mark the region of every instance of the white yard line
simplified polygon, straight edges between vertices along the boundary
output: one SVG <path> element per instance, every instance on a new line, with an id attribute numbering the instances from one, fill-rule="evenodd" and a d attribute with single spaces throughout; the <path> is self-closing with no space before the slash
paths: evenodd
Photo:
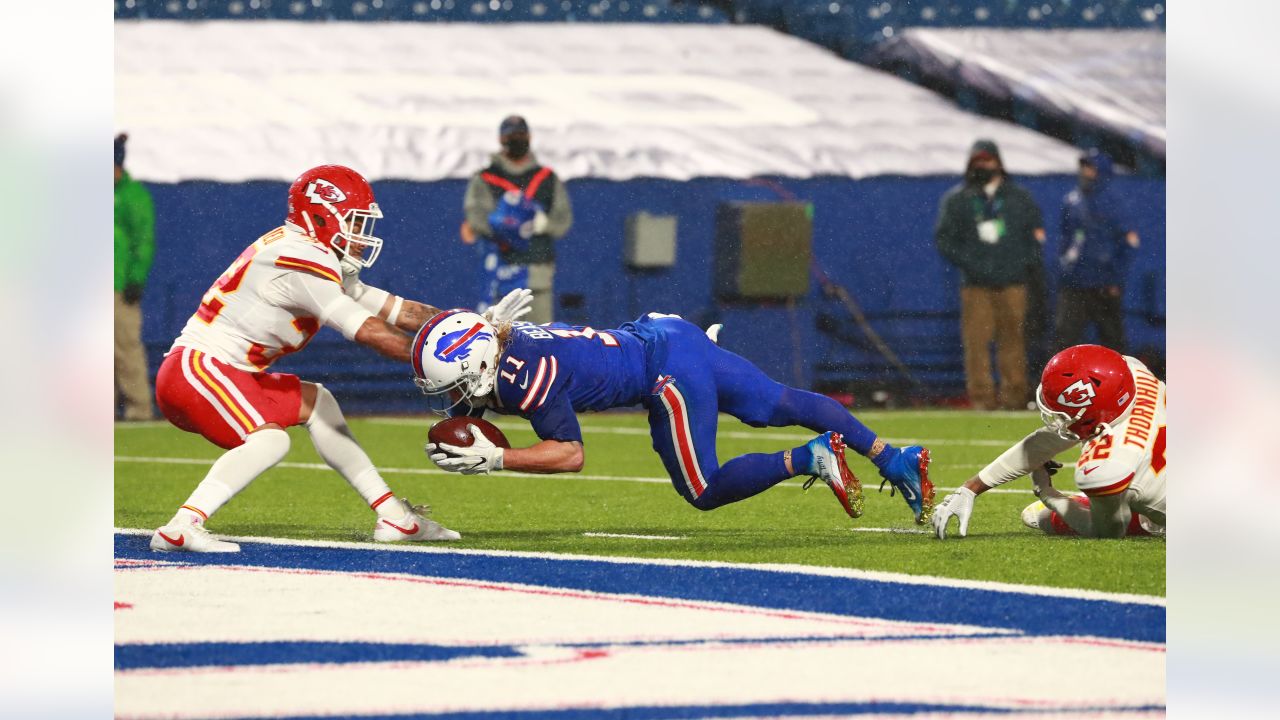
<path id="1" fill-rule="evenodd" d="M 597 532 L 585 532 L 581 534 L 585 537 L 606 538 L 631 539 L 652 540 L 675 541 L 688 539 L 684 536 L 649 535 L 631 534 L 601 533 Z"/>
<path id="2" fill-rule="evenodd" d="M 925 530 L 910 528 L 884 527 L 853 527 L 852 530 L 856 532 L 886 533 L 897 534 L 908 534 L 931 535 L 931 532 Z"/>
<path id="3" fill-rule="evenodd" d="M 629 482 L 670 485 L 670 479 L 665 477 L 623 476 L 580 473 L 554 475 L 501 472 L 492 474 L 497 477 L 516 477 L 533 479 L 607 481 Z M 113 459 L 119 463 L 192 465 L 208 467 L 213 464 L 214 459 L 138 456 L 117 456 Z M 384 474 L 439 476 L 457 475 L 437 468 L 404 468 L 380 467 L 379 471 Z M 333 472 L 327 465 L 319 463 L 281 462 L 273 467 Z M 987 493 L 1031 495 L 1031 489 L 1009 488 L 994 488 Z M 784 482 L 779 486 L 800 488 L 803 484 L 799 482 Z M 939 487 L 938 491 L 955 491 L 956 487 Z M 863 489 L 867 491 L 873 489 L 869 479 Z"/>
<path id="4" fill-rule="evenodd" d="M 921 585 L 974 589 L 1035 595 L 1140 604 L 1167 607 L 1166 597 L 1106 592 L 1092 590 L 1015 584 L 865 570 L 788 564 L 759 564 L 712 561 L 639 558 L 621 556 L 564 554 L 560 553 L 463 549 L 416 545 L 389 545 L 366 542 L 349 542 L 218 535 L 234 542 L 290 546 L 360 550 L 375 552 L 400 552 L 497 557 L 509 557 L 625 564 L 743 569 Z M 116 527 L 114 533 L 137 536 L 150 536 L 154 531 L 150 529 Z"/>

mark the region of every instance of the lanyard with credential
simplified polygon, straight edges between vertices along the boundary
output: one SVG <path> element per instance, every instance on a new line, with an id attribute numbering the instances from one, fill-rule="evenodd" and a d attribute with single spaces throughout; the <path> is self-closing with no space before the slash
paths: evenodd
<path id="1" fill-rule="evenodd" d="M 985 201 L 985 195 L 981 189 L 978 190 L 981 196 L 973 196 L 972 201 L 975 224 L 979 224 L 985 220 L 998 218 L 1002 216 L 1003 202 L 1003 197 L 998 194 L 989 201 Z M 990 212 L 988 215 L 988 206 L 990 206 Z"/>

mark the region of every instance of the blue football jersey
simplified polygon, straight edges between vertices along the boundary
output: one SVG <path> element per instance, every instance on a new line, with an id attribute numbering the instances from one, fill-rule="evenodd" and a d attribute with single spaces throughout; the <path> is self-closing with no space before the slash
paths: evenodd
<path id="1" fill-rule="evenodd" d="M 642 323 L 627 323 L 620 329 L 598 330 L 555 323 L 544 325 L 516 323 L 509 344 L 500 356 L 496 389 L 497 412 L 527 417 L 541 440 L 582 441 L 581 431 L 575 413 L 638 405 L 650 393 L 654 383 L 648 371 L 653 332 Z"/>

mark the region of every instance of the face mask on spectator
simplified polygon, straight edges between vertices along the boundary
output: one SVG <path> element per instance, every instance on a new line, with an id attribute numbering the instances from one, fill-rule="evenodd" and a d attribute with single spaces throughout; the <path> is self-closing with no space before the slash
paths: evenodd
<path id="1" fill-rule="evenodd" d="M 976 185 L 985 185 L 991 181 L 996 175 L 997 171 L 991 168 L 973 167 L 967 173 L 967 177 L 970 182 Z"/>
<path id="2" fill-rule="evenodd" d="M 519 160 L 526 156 L 529 152 L 530 142 L 527 135 L 515 135 L 507 137 L 503 141 L 504 152 L 513 160 Z"/>

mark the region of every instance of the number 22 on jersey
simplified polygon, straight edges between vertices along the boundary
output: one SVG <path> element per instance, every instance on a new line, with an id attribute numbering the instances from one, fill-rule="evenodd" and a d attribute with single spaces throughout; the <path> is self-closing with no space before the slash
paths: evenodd
<path id="1" fill-rule="evenodd" d="M 283 228 L 278 228 L 260 238 L 242 252 L 204 295 L 196 315 L 200 320 L 211 325 L 226 305 L 225 298 L 239 289 L 254 257 L 267 245 L 283 237 Z"/>

